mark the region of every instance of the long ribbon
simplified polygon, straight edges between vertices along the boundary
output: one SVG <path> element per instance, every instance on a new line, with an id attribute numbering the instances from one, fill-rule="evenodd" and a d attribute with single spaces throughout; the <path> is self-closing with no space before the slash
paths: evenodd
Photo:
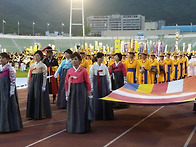
<path id="1" fill-rule="evenodd" d="M 68 97 L 70 93 L 71 83 L 71 79 L 74 78 L 72 79 L 77 79 L 77 77 L 75 76 L 70 76 L 68 80 Z"/>
<path id="2" fill-rule="evenodd" d="M 101 86 L 100 81 L 99 72 L 102 72 L 104 70 L 98 70 L 97 73 L 97 79 L 99 91 L 101 91 Z"/>

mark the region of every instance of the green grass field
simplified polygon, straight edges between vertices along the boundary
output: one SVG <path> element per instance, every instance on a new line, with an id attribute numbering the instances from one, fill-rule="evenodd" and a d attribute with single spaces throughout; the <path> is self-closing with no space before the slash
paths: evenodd
<path id="1" fill-rule="evenodd" d="M 16 71 L 16 78 L 27 77 L 28 73 L 28 69 L 24 72 L 19 71 L 21 70 Z"/>

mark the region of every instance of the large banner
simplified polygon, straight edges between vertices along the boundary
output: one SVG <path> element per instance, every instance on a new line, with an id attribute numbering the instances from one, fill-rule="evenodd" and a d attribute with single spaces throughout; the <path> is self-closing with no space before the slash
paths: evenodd
<path id="1" fill-rule="evenodd" d="M 184 79 L 183 79 L 166 83 L 158 84 L 138 84 L 128 83 L 126 84 L 121 88 L 112 92 L 112 93 L 102 99 L 104 100 L 122 102 L 130 103 L 145 104 L 161 104 L 178 103 L 183 102 L 192 101 L 195 99 L 196 95 L 196 77 L 192 77 Z"/>

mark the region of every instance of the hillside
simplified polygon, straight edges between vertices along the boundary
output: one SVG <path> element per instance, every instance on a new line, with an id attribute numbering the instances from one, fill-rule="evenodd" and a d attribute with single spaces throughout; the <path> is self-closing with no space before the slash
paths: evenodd
<path id="1" fill-rule="evenodd" d="M 47 28 L 47 23 L 51 24 L 49 27 L 51 32 L 56 31 L 61 31 L 62 29 L 61 24 L 64 23 L 65 24 L 64 31 L 68 33 L 69 29 L 69 16 L 70 0 L 15 0 L 17 1 L 9 0 L 1 0 L 0 7 L 0 21 L 4 20 L 6 21 L 5 28 L 5 33 L 17 33 L 17 22 L 20 21 L 20 33 L 24 35 L 25 34 L 32 34 L 32 23 L 35 22 L 35 33 L 41 32 L 42 36 Z M 140 14 L 146 16 L 146 21 L 153 21 L 162 19 L 165 20 L 167 25 L 184 24 L 190 24 L 191 22 L 196 25 L 196 20 L 193 15 L 196 14 L 196 9 L 194 8 L 196 5 L 196 0 L 163 0 L 102 0 L 84 0 L 85 13 L 85 17 L 92 15 L 100 15 L 123 14 L 132 15 L 136 14 Z M 0 32 L 2 32 L 2 23 L 0 23 Z"/>

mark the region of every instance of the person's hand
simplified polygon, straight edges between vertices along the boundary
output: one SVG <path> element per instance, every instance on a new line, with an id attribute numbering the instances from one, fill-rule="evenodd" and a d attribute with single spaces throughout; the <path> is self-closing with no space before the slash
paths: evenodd
<path id="1" fill-rule="evenodd" d="M 10 90 L 10 97 L 14 95 L 14 91 Z"/>
<path id="2" fill-rule="evenodd" d="M 67 95 L 65 99 L 66 99 L 67 102 L 68 100 L 68 96 Z"/>
<path id="3" fill-rule="evenodd" d="M 56 73 L 55 73 L 54 76 L 56 79 L 58 74 Z"/>
<path id="4" fill-rule="evenodd" d="M 91 95 L 87 97 L 90 99 L 93 99 L 93 95 Z"/>
<path id="5" fill-rule="evenodd" d="M 42 92 L 46 90 L 46 88 L 44 87 L 42 87 Z"/>

